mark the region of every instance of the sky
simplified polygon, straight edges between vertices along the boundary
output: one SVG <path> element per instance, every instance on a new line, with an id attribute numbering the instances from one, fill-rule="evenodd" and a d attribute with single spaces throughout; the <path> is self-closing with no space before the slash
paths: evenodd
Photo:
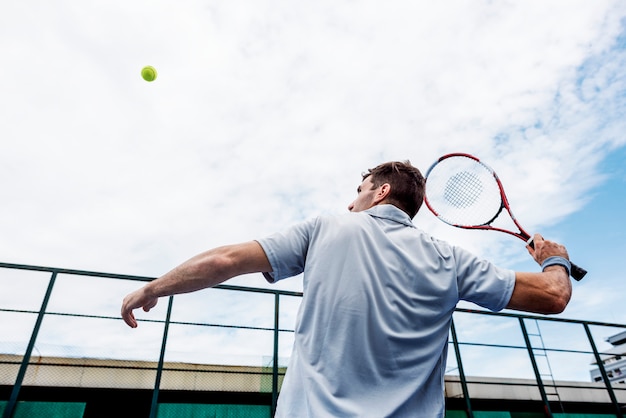
<path id="1" fill-rule="evenodd" d="M 626 324 L 620 261 L 626 252 L 626 222 L 622 216 L 626 195 L 626 4 L 618 0 L 451 1 L 447 2 L 322 0 L 314 2 L 266 1 L 59 0 L 54 2 L 26 1 L 0 3 L 0 138 L 3 146 L 0 155 L 0 261 L 4 262 L 157 277 L 197 253 L 216 246 L 260 238 L 316 215 L 346 212 L 364 171 L 384 161 L 408 159 L 424 171 L 442 154 L 467 151 L 487 162 L 500 175 L 517 219 L 528 230 L 565 244 L 573 261 L 590 271 L 583 281 L 574 283 L 573 299 L 561 317 Z M 439 221 L 424 207 L 414 220 L 419 228 L 508 268 L 539 271 L 520 241 L 505 234 L 457 230 Z M 268 287 L 259 274 L 232 279 L 231 284 Z M 144 82 L 139 71 L 150 64 L 159 72 L 155 82 Z M 280 289 L 301 290 L 300 278 L 275 285 Z M 11 281 L 1 292 L 19 292 L 19 282 Z M 122 295 L 113 295 L 110 303 L 119 306 Z"/>

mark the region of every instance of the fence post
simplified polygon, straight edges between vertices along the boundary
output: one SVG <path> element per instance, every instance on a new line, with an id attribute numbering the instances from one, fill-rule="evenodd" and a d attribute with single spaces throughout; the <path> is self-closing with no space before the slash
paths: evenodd
<path id="1" fill-rule="evenodd" d="M 20 391 L 34 347 L 45 313 L 53 288 L 57 276 L 57 272 L 53 271 L 40 309 L 26 350 L 14 385 L 12 389 L 12 392 L 3 415 L 3 418 L 9 418 L 13 417 L 18 395 Z"/>
<path id="2" fill-rule="evenodd" d="M 165 322 L 162 341 L 160 355 L 158 363 L 152 399 L 150 413 L 149 418 L 156 418 L 158 410 L 158 402 L 159 390 L 161 382 L 166 346 L 173 303 L 174 297 L 170 295 L 169 299 Z"/>
<path id="3" fill-rule="evenodd" d="M 474 418 L 473 410 L 472 410 L 469 392 L 463 366 L 462 363 L 459 344 L 455 327 L 454 321 L 452 318 L 451 325 L 451 332 L 454 349 L 461 383 L 461 385 L 465 401 L 468 418 Z"/>
<path id="4" fill-rule="evenodd" d="M 587 323 L 583 323 L 584 328 L 594 354 L 595 359 L 608 392 L 609 396 L 614 407 L 618 418 L 624 418 L 622 413 L 611 384 L 603 364 L 602 360 L 596 346 L 589 327 Z"/>
<path id="5" fill-rule="evenodd" d="M 544 404 L 544 412 L 547 418 L 551 418 L 553 417 L 548 398 L 545 389 L 541 375 L 538 368 L 534 354 L 532 345 L 530 341 L 524 321 L 523 317 L 518 317 L 518 318 L 530 359 L 532 366 L 536 379 L 540 393 L 542 399 Z"/>
<path id="6" fill-rule="evenodd" d="M 278 359 L 279 327 L 279 293 L 275 293 L 274 320 L 274 331 L 273 354 L 273 364 L 272 371 L 273 375 L 272 380 L 272 395 L 271 416 L 273 417 L 276 411 L 277 402 L 278 396 Z"/>

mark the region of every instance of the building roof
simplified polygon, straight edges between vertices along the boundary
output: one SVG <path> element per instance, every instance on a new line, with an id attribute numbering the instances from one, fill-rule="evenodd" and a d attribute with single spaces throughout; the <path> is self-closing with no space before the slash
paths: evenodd
<path id="1" fill-rule="evenodd" d="M 608 342 L 615 346 L 620 345 L 626 343 L 626 330 L 607 338 Z"/>

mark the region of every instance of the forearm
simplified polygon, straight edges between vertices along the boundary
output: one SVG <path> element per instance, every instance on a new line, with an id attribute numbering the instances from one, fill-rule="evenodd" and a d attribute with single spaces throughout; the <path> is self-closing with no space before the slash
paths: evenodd
<path id="1" fill-rule="evenodd" d="M 122 303 L 121 315 L 125 322 L 133 328 L 138 325 L 133 313 L 133 309 L 142 308 L 147 312 L 155 306 L 160 297 L 190 292 L 214 286 L 238 275 L 256 272 L 271 272 L 271 266 L 261 246 L 255 240 L 245 243 L 221 247 L 202 253 L 188 260 L 161 277 L 150 282 L 143 287 L 131 293 L 125 297 Z"/>
<path id="2" fill-rule="evenodd" d="M 555 265 L 546 268 L 545 271 L 537 273 L 521 272 L 516 272 L 516 282 L 513 294 L 507 308 L 512 309 L 529 312 L 545 314 L 554 314 L 563 312 L 571 297 L 572 293 L 572 285 L 567 272 L 563 267 Z"/>
<path id="3" fill-rule="evenodd" d="M 158 298 L 175 294 L 186 293 L 206 288 L 215 286 L 227 280 L 235 275 L 232 263 L 228 257 L 226 247 L 220 247 L 197 255 L 193 257 L 157 279 L 154 280 L 146 285 L 144 290 L 152 297 Z"/>

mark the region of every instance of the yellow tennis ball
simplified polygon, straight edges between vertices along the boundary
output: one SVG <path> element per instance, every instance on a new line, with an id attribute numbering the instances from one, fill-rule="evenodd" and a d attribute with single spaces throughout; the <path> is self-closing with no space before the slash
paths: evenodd
<path id="1" fill-rule="evenodd" d="M 141 71 L 141 75 L 143 79 L 149 82 L 150 82 L 154 81 L 157 77 L 157 72 L 155 68 L 151 66 L 145 66 Z"/>

